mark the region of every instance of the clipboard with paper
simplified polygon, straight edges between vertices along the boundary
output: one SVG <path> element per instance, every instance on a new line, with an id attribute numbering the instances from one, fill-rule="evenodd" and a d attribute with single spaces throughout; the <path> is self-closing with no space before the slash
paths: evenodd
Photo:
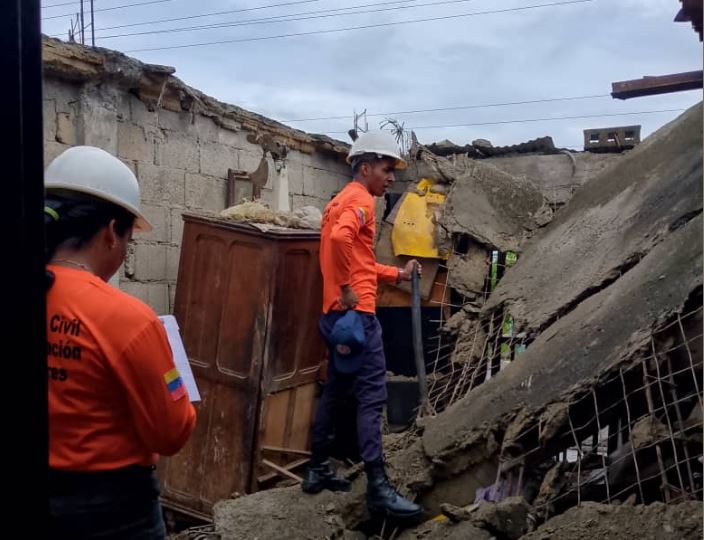
<path id="1" fill-rule="evenodd" d="M 158 316 L 164 325 L 172 351 L 175 365 L 179 372 L 188 393 L 189 398 L 192 403 L 201 400 L 195 379 L 180 335 L 178 323 L 173 315 Z"/>

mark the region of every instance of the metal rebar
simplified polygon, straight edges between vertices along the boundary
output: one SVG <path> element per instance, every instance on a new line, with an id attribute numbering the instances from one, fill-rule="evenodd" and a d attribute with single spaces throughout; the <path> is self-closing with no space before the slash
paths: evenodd
<path id="1" fill-rule="evenodd" d="M 600 435 L 601 437 L 601 427 L 599 417 L 599 412 L 596 393 L 593 387 L 592 390 L 592 394 L 594 403 L 595 413 L 595 417 L 597 425 L 598 432 L 597 441 L 597 453 L 599 453 L 599 448 L 598 450 Z M 611 503 L 610 496 L 610 492 L 608 472 L 608 468 L 606 462 L 606 457 L 604 454 L 600 454 L 602 459 L 602 466 L 604 470 L 605 486 L 606 488 L 607 500 L 609 504 Z"/>
<path id="2" fill-rule="evenodd" d="M 656 444 L 655 448 L 658 465 L 660 470 L 662 483 L 661 488 L 666 502 L 669 502 L 671 497 L 668 480 L 665 472 L 665 468 L 662 456 L 662 450 L 660 444 Z M 646 401 L 648 406 L 648 410 L 653 419 L 656 419 L 654 411 L 654 405 L 651 388 L 647 381 L 647 363 L 644 359 L 643 364 L 643 380 L 645 388 Z"/>
<path id="3" fill-rule="evenodd" d="M 678 313 L 677 317 L 677 321 L 679 326 L 683 341 L 684 346 L 687 352 L 693 377 L 693 380 L 698 397 L 700 407 L 704 408 L 702 401 L 702 395 L 698 384 L 696 372 L 694 368 L 694 364 L 692 354 L 690 349 L 688 345 L 688 341 L 683 326 L 680 315 Z"/>
<path id="4" fill-rule="evenodd" d="M 679 462 L 677 450 L 677 445 L 674 437 L 674 433 L 667 405 L 667 403 L 664 391 L 661 381 L 662 380 L 657 356 L 655 348 L 655 343 L 653 338 L 651 338 L 651 344 L 657 376 L 658 384 L 664 408 L 665 417 L 666 419 L 673 451 L 674 461 Z M 676 469 L 681 491 L 685 493 L 684 483 L 679 466 Z"/>
<path id="5" fill-rule="evenodd" d="M 620 367 L 619 371 L 621 379 L 624 397 L 625 406 L 627 414 L 628 427 L 629 431 L 629 438 L 630 440 L 631 422 L 630 407 L 629 407 L 627 395 L 627 390 L 624 377 L 623 376 L 623 371 Z M 644 503 L 644 497 L 641 482 L 640 471 L 638 465 L 636 454 L 632 442 L 630 446 L 636 474 L 638 488 L 641 498 L 641 502 Z"/>
<path id="6" fill-rule="evenodd" d="M 572 423 L 571 416 L 568 410 L 568 415 L 567 413 L 570 428 L 577 450 L 577 505 L 581 507 L 581 467 L 582 453 L 581 446 L 578 439 Z"/>
<path id="7" fill-rule="evenodd" d="M 680 433 L 685 434 L 683 417 L 677 394 L 673 376 L 671 375 L 672 371 L 672 363 L 669 355 L 667 355 L 668 372 L 670 381 L 670 393 L 675 409 L 680 429 Z M 695 489 L 693 481 L 694 478 L 693 471 L 691 467 L 691 458 L 687 444 L 682 444 L 685 455 L 689 483 L 691 492 L 694 493 Z"/>

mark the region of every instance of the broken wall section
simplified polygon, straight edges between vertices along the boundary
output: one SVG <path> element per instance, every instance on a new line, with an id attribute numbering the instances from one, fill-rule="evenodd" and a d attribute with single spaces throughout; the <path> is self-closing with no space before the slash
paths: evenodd
<path id="1" fill-rule="evenodd" d="M 556 207 L 566 204 L 578 189 L 590 179 L 628 154 L 596 154 L 588 152 L 577 152 L 563 151 L 557 154 L 547 155 L 521 155 L 506 157 L 496 157 L 488 158 L 484 161 L 511 175 L 528 179 L 538 187 L 552 206 Z"/>
<path id="2" fill-rule="evenodd" d="M 128 257 L 114 284 L 149 304 L 158 313 L 172 312 L 183 228 L 183 211 L 219 212 L 227 206 L 228 169 L 251 171 L 256 169 L 263 155 L 262 147 L 247 140 L 251 134 L 265 133 L 288 148 L 286 163 L 290 208 L 295 209 L 310 205 L 322 210 L 331 197 L 349 181 L 349 167 L 343 162 L 348 146 L 327 138 L 308 135 L 236 107 L 221 103 L 187 86 L 173 76 L 174 68 L 144 64 L 114 51 L 89 48 L 45 38 L 43 46 L 44 60 L 44 148 L 45 166 L 60 153 L 73 145 L 91 145 L 99 147 L 120 158 L 136 175 L 140 184 L 143 211 L 154 226 L 152 233 L 136 235 L 129 248 Z M 262 200 L 272 204 L 280 177 L 269 157 L 271 174 L 262 191 Z M 237 185 L 239 193 L 251 195 L 251 183 Z"/>

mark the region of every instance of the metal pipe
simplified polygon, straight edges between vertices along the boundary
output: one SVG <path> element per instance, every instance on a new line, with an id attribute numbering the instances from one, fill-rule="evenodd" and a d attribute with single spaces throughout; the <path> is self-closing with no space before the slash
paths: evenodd
<path id="1" fill-rule="evenodd" d="M 92 46 L 95 47 L 95 34 L 94 13 L 94 0 L 90 0 L 90 4 L 91 26 L 91 30 Z"/>
<path id="2" fill-rule="evenodd" d="M 413 266 L 412 275 L 412 322 L 413 344 L 414 356 L 419 384 L 420 396 L 420 403 L 421 411 L 425 412 L 427 408 L 428 393 L 427 386 L 427 380 L 423 350 L 421 317 L 420 279 L 417 264 Z"/>
<path id="3" fill-rule="evenodd" d="M 84 7 L 83 0 L 81 0 L 80 3 L 80 15 L 81 37 L 81 44 L 85 46 L 85 34 L 84 13 Z"/>

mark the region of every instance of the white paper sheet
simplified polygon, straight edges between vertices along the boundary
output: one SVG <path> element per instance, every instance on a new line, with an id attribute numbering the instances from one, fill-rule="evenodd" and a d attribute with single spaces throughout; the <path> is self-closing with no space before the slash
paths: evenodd
<path id="1" fill-rule="evenodd" d="M 188 393 L 191 402 L 200 401 L 200 396 L 182 340 L 179 331 L 178 323 L 173 315 L 158 316 L 165 327 L 174 358 L 175 365 L 179 372 Z"/>

